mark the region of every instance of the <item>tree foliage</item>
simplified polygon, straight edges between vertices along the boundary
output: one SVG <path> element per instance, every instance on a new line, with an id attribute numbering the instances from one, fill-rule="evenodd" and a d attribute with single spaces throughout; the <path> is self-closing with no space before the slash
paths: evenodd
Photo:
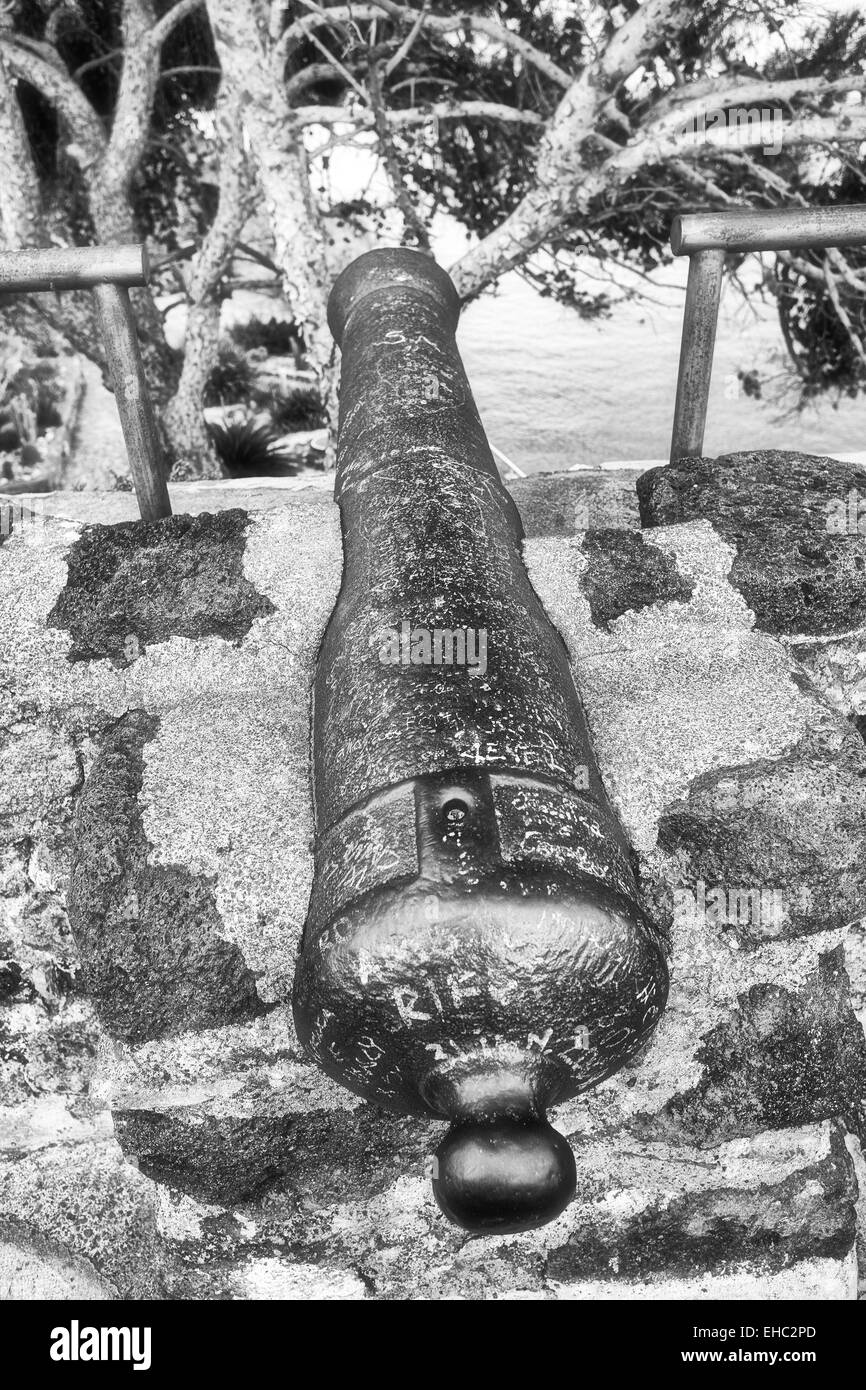
<path id="1" fill-rule="evenodd" d="M 0 119 L 14 137 L 23 120 L 26 142 L 4 158 L 28 162 L 39 194 L 42 239 L 82 242 L 146 236 L 157 268 L 156 288 L 188 302 L 187 352 L 181 360 L 167 348 L 159 319 L 146 309 L 141 326 L 174 457 L 189 456 L 193 472 L 218 467 L 200 412 L 218 363 L 219 305 L 250 255 L 282 284 L 324 403 L 333 407 L 333 363 L 324 310 L 334 245 L 396 217 L 404 243 L 427 249 L 434 216 L 444 211 L 470 233 L 471 245 L 451 272 L 466 299 L 515 267 L 540 290 L 592 318 L 607 313 L 669 257 L 668 232 L 673 213 L 691 207 L 822 205 L 866 201 L 861 157 L 866 137 L 866 20 L 860 10 L 826 11 L 808 0 L 625 0 L 621 2 L 412 0 L 346 4 L 327 0 L 13 0 L 0 17 Z M 776 298 L 782 331 L 805 397 L 826 389 L 855 393 L 866 386 L 866 251 L 850 249 L 775 255 L 767 261 L 765 286 Z M 377 157 L 389 198 L 360 194 L 351 205 L 325 176 L 333 156 L 346 148 Z M 20 236 L 35 216 L 25 178 L 0 180 L 6 236 Z M 250 247 L 243 232 L 252 210 L 267 214 L 267 244 Z M 87 324 L 70 311 L 58 322 L 71 342 L 88 345 Z"/>

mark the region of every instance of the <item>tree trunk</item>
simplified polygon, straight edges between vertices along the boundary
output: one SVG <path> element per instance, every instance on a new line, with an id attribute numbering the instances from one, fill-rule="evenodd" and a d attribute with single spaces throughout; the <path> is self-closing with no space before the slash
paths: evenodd
<path id="1" fill-rule="evenodd" d="M 152 0 L 124 0 L 122 22 L 123 66 L 110 134 L 103 157 L 93 170 L 89 190 L 89 202 L 98 241 L 106 245 L 139 240 L 132 205 L 133 181 L 146 148 L 159 71 L 160 49 L 151 39 L 157 16 Z M 136 316 L 145 367 L 157 407 L 162 411 L 178 385 L 181 367 L 178 358 L 166 341 L 162 319 L 149 291 L 133 291 L 131 296 Z"/>
<path id="2" fill-rule="evenodd" d="M 209 294 L 198 302 L 190 303 L 186 329 L 183 366 L 177 390 L 165 409 L 163 416 L 164 426 L 169 439 L 174 461 L 172 475 L 175 479 L 218 478 L 222 476 L 222 469 L 214 453 L 205 423 L 203 411 L 203 393 L 209 377 L 217 362 L 220 319 L 220 304 L 215 294 Z"/>
<path id="3" fill-rule="evenodd" d="M 42 213 L 38 182 L 31 151 L 15 89 L 15 83 L 8 70 L 0 50 L 0 211 L 4 244 L 9 249 L 38 245 L 43 236 Z"/>
<path id="4" fill-rule="evenodd" d="M 221 146 L 218 207 L 213 223 L 192 263 L 188 286 L 189 302 L 183 367 L 177 391 L 165 411 L 165 422 L 176 447 L 175 478 L 217 478 L 223 473 L 210 441 L 203 416 L 203 396 L 208 380 L 218 361 L 220 318 L 220 285 L 248 216 L 251 182 L 236 97 L 223 97 L 218 105 L 216 127 Z"/>
<path id="5" fill-rule="evenodd" d="M 273 65 L 254 0 L 207 0 L 207 6 L 226 89 L 236 96 L 243 125 L 265 197 L 286 295 L 296 321 L 303 329 L 308 359 L 316 372 L 330 413 L 335 402 L 334 349 L 327 323 L 328 269 L 325 254 L 325 237 L 320 212 L 311 188 L 302 128 L 286 98 L 283 81 Z"/>

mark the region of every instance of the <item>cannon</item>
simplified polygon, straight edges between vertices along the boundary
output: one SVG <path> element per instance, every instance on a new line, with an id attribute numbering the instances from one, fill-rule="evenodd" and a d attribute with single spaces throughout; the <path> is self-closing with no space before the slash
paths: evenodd
<path id="1" fill-rule="evenodd" d="M 361 1096 L 391 1110 L 451 1121 L 431 1163 L 434 1194 L 447 1216 L 470 1232 L 499 1234 L 534 1228 L 559 1215 L 575 1192 L 573 1150 L 547 1120 L 547 1109 L 599 1083 L 634 1057 L 662 1016 L 668 988 L 666 940 L 642 906 L 627 839 L 604 789 L 565 648 L 532 587 L 523 562 L 520 514 L 501 481 L 456 347 L 459 296 L 447 274 L 422 252 L 385 248 L 362 255 L 337 279 L 329 301 L 329 325 L 343 352 L 336 480 L 344 547 L 343 583 L 319 651 L 313 694 L 314 879 L 294 987 L 294 1016 L 300 1040 L 326 1073 Z"/>

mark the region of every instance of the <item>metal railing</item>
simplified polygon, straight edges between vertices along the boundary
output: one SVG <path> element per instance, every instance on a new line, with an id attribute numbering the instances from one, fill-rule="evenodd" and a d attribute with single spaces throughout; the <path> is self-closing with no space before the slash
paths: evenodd
<path id="1" fill-rule="evenodd" d="M 145 377 L 128 289 L 148 286 L 147 250 L 139 244 L 100 247 L 32 249 L 0 254 L 0 293 L 26 293 L 84 289 L 92 291 L 142 520 L 155 520 L 172 515 L 159 434 Z"/>
<path id="2" fill-rule="evenodd" d="M 669 239 L 674 255 L 690 257 L 670 458 L 672 462 L 702 453 L 724 262 L 726 252 L 755 252 L 804 248 L 816 249 L 866 244 L 866 205 L 806 209 L 734 210 L 690 214 L 674 218 Z"/>

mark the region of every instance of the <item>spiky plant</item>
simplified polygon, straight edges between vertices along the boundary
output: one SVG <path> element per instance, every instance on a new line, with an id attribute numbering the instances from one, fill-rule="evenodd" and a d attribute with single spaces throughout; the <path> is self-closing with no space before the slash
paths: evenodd
<path id="1" fill-rule="evenodd" d="M 246 351 L 263 348 L 268 356 L 291 356 L 300 364 L 304 350 L 303 337 L 297 326 L 292 322 L 272 318 L 267 321 L 252 319 L 245 323 L 237 323 L 231 330 L 231 337 L 239 349 Z"/>
<path id="2" fill-rule="evenodd" d="M 326 427 L 327 419 L 319 390 L 313 385 L 301 385 L 291 390 L 289 394 L 271 401 L 271 411 L 274 428 L 282 433 L 287 433 L 314 430 Z"/>
<path id="3" fill-rule="evenodd" d="M 214 449 L 227 475 L 232 478 L 258 476 L 288 476 L 298 472 L 297 463 L 285 452 L 278 447 L 278 437 L 270 425 L 256 423 L 250 419 L 208 425 Z"/>

